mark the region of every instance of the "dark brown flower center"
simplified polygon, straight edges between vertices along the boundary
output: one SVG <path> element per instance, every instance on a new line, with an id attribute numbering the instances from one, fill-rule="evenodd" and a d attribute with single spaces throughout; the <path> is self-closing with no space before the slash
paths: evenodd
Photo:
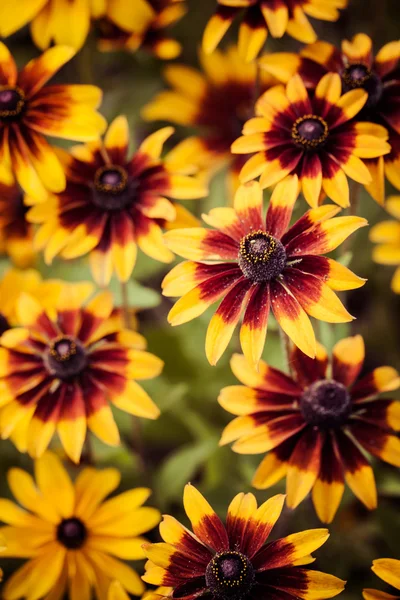
<path id="1" fill-rule="evenodd" d="M 16 87 L 6 86 L 0 86 L 0 120 L 7 121 L 15 120 L 20 115 L 24 108 L 25 104 L 25 97 L 23 91 Z"/>
<path id="2" fill-rule="evenodd" d="M 54 376 L 64 380 L 72 378 L 78 375 L 84 370 L 87 365 L 87 358 L 85 350 L 81 343 L 77 340 L 68 336 L 61 336 L 53 341 L 49 348 L 46 358 L 46 364 L 49 371 Z"/>
<path id="3" fill-rule="evenodd" d="M 367 65 L 360 63 L 356 63 L 348 66 L 342 73 L 343 89 L 344 92 L 359 88 L 363 88 L 368 94 L 368 99 L 364 109 L 375 108 L 382 96 L 383 90 L 383 83 L 376 73 L 372 72 Z"/>
<path id="4" fill-rule="evenodd" d="M 109 164 L 102 167 L 97 170 L 94 177 L 93 198 L 94 204 L 100 208 L 109 211 L 117 211 L 125 208 L 134 202 L 137 194 L 137 184 L 129 178 L 128 174 L 124 168 L 118 165 Z"/>
<path id="5" fill-rule="evenodd" d="M 82 547 L 87 538 L 87 529 L 81 520 L 77 518 L 69 518 L 64 520 L 58 525 L 57 532 L 57 540 L 68 549 L 75 550 Z"/>
<path id="6" fill-rule="evenodd" d="M 292 130 L 292 138 L 297 145 L 307 150 L 312 150 L 317 148 L 325 142 L 329 133 L 328 125 L 321 117 L 314 115 L 306 115 L 306 116 L 298 118 L 293 125 Z"/>
<path id="7" fill-rule="evenodd" d="M 280 241 L 266 232 L 260 230 L 249 234 L 241 240 L 238 260 L 240 268 L 245 276 L 256 283 L 270 280 L 278 276 L 284 269 L 286 262 L 286 252 L 284 247 Z"/>
<path id="8" fill-rule="evenodd" d="M 351 412 L 351 397 L 346 387 L 342 384 L 333 380 L 323 380 L 315 382 L 304 391 L 300 401 L 300 407 L 303 417 L 309 424 L 325 428 L 332 428 L 340 426 L 344 424 Z"/>
<path id="9" fill-rule="evenodd" d="M 248 595 L 255 582 L 255 576 L 254 569 L 251 562 L 247 556 L 235 551 L 227 551 L 215 555 L 208 565 L 206 571 L 206 583 L 212 595 L 222 599 L 226 598 L 238 600 Z"/>

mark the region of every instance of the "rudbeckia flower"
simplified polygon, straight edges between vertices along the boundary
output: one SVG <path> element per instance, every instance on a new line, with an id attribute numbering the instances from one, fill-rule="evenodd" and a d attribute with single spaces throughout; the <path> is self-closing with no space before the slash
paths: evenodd
<path id="1" fill-rule="evenodd" d="M 324 347 L 318 343 L 316 358 L 312 360 L 294 347 L 290 359 L 293 376 L 289 376 L 261 361 L 258 372 L 251 368 L 243 355 L 234 355 L 231 361 L 232 371 L 243 385 L 223 388 L 218 401 L 224 409 L 237 416 L 225 429 L 221 438 L 221 445 L 234 442 L 233 450 L 240 454 L 259 454 L 267 452 L 254 477 L 253 484 L 258 489 L 268 488 L 286 476 L 287 499 L 288 506 L 295 509 L 311 490 L 314 505 L 320 520 L 328 523 L 332 521 L 339 506 L 346 482 L 355 495 L 370 509 L 376 508 L 377 498 L 373 469 L 360 449 L 396 466 L 400 466 L 400 441 L 394 432 L 400 431 L 400 402 L 388 399 L 380 399 L 378 394 L 399 389 L 400 377 L 396 370 L 387 366 L 377 368 L 359 379 L 365 353 L 363 339 L 360 335 L 340 340 L 333 349 L 331 366 L 328 370 L 328 356 Z"/>
<path id="2" fill-rule="evenodd" d="M 285 89 L 281 86 L 277 86 L 266 92 L 257 102 L 256 109 L 258 116 L 245 124 L 243 131 L 244 135 L 233 143 L 232 152 L 241 154 L 256 153 L 243 167 L 240 177 L 244 183 L 261 175 L 260 182 L 263 188 L 273 185 L 291 173 L 298 174 L 306 201 L 314 208 L 318 205 L 322 191 L 335 202 L 343 207 L 349 206 L 349 188 L 347 176 L 361 184 L 371 183 L 371 176 L 367 167 L 360 159 L 378 157 L 390 152 L 390 147 L 386 141 L 388 135 L 385 127 L 367 122 L 356 122 L 352 120 L 364 106 L 369 98 L 363 89 L 351 90 L 341 96 L 342 84 L 339 74 L 327 74 L 320 80 L 312 97 L 308 93 L 300 76 L 296 75 L 290 79 Z"/>
<path id="3" fill-rule="evenodd" d="M 244 600 L 254 598 L 264 600 L 271 598 L 278 600 L 292 597 L 302 599 L 317 598 L 322 599 L 334 597 L 344 589 L 345 582 L 331 575 L 304 568 L 315 559 L 310 554 L 323 545 L 330 535 L 326 529 L 307 530 L 268 542 L 271 531 L 279 518 L 284 504 L 285 495 L 275 495 L 258 507 L 254 494 L 239 493 L 232 501 L 228 509 L 225 525 L 197 489 L 191 485 L 186 485 L 183 500 L 185 511 L 192 525 L 193 533 L 169 515 L 165 515 L 160 525 L 160 534 L 165 543 L 145 544 L 143 548 L 148 560 L 143 578 L 147 583 L 173 587 L 171 598 L 190 600 L 201 597 L 213 600 Z"/>
<path id="4" fill-rule="evenodd" d="M 386 210 L 398 220 L 389 220 L 381 222 L 372 227 L 370 231 L 370 240 L 378 245 L 373 252 L 373 259 L 376 263 L 386 265 L 393 265 L 397 267 L 392 279 L 391 285 L 392 291 L 400 295 L 400 196 L 389 197 L 385 205 Z"/>
<path id="5" fill-rule="evenodd" d="M 46 311 L 40 302 L 28 294 L 22 295 L 16 305 L 20 327 L 8 330 L 0 338 L 0 364 L 2 399 L 0 415 L 0 431 L 3 439 L 10 437 L 20 451 L 28 451 L 32 457 L 39 457 L 46 449 L 56 431 L 68 456 L 75 462 L 79 461 L 88 428 L 106 444 L 119 445 L 119 435 L 109 403 L 133 415 L 153 419 L 158 418 L 159 410 L 136 380 L 153 378 L 162 371 L 163 361 L 144 350 L 146 343 L 143 337 L 137 333 L 123 328 L 121 319 L 112 315 L 112 295 L 104 291 L 87 302 L 93 290 L 92 284 L 64 284 L 55 310 Z"/>
<path id="6" fill-rule="evenodd" d="M 257 66 L 253 63 L 247 64 L 240 58 L 236 47 L 232 46 L 225 52 L 217 52 L 210 57 L 200 54 L 200 61 L 202 65 L 202 72 L 188 66 L 177 64 L 168 65 L 164 71 L 165 77 L 173 90 L 162 91 L 142 109 L 142 117 L 147 120 L 161 120 L 188 127 L 194 127 L 200 133 L 187 139 L 183 143 L 189 162 L 195 163 L 199 168 L 214 172 L 228 164 L 230 171 L 228 183 L 235 190 L 238 186 L 238 175 L 247 157 L 232 156 L 230 149 L 232 144 L 240 134 L 245 123 L 254 113 L 254 104 L 257 85 Z M 263 71 L 260 75 L 260 92 L 264 91 L 277 82 L 272 76 Z"/>
<path id="7" fill-rule="evenodd" d="M 8 525 L 0 528 L 8 546 L 3 556 L 28 559 L 7 581 L 2 590 L 2 599 L 9 600 L 20 598 L 42 598 L 46 600 L 61 598 L 67 593 L 70 600 L 106 599 L 114 581 L 118 581 L 122 589 L 136 596 L 143 594 L 144 586 L 137 572 L 121 560 L 141 560 L 144 556 L 141 546 L 146 540 L 141 535 L 159 524 L 160 516 L 158 509 L 142 506 L 150 495 L 150 490 L 145 488 L 132 489 L 106 500 L 107 496 L 119 486 L 121 475 L 115 468 L 97 470 L 91 467 L 83 469 L 73 483 L 58 457 L 49 451 L 34 463 L 35 479 L 28 473 L 18 468 L 11 468 L 7 475 L 8 484 L 18 504 L 4 498 L 0 499 L 0 520 Z M 109 596 L 109 600 L 116 600 L 119 596 Z"/>
<path id="8" fill-rule="evenodd" d="M 130 277 L 136 261 L 137 247 L 156 260 L 169 263 L 174 257 L 164 244 L 161 227 L 168 223 L 173 223 L 184 209 L 171 203 L 166 197 L 177 199 L 192 199 L 206 196 L 207 190 L 198 179 L 184 175 L 177 167 L 175 151 L 164 159 L 160 158 L 164 142 L 174 133 L 172 128 L 164 128 L 146 138 L 132 157 L 128 157 L 129 132 L 126 117 L 117 117 L 110 126 L 103 145 L 101 141 L 73 149 L 71 154 L 59 153 L 64 164 L 67 177 L 67 188 L 58 195 L 51 196 L 47 202 L 38 204 L 29 211 L 28 220 L 42 224 L 35 239 L 36 248 L 44 250 L 45 262 L 50 263 L 57 254 L 66 259 L 74 258 L 90 253 L 90 263 L 94 279 L 101 287 L 108 284 L 114 270 L 121 281 L 127 281 Z"/>
<path id="9" fill-rule="evenodd" d="M 33 247 L 33 226 L 27 221 L 26 216 L 29 206 L 29 199 L 16 182 L 11 172 L 6 171 L 0 178 L 0 253 L 8 256 L 16 267 L 22 268 L 26 268 L 30 266 L 35 262 L 36 254 Z"/>
<path id="10" fill-rule="evenodd" d="M 309 16 L 328 21 L 335 21 L 340 17 L 339 9 L 347 7 L 347 0 L 217 0 L 217 8 L 206 27 L 203 38 L 203 48 L 206 53 L 212 53 L 215 49 L 229 28 L 234 19 L 244 11 L 244 17 L 241 23 L 239 33 L 239 51 L 243 58 L 249 62 L 254 60 L 264 45 L 269 31 L 274 38 L 280 38 L 287 32 L 291 37 L 306 43 L 315 42 L 317 36 L 307 17 Z"/>
<path id="11" fill-rule="evenodd" d="M 15 62 L 6 46 L 0 42 L 0 160 L 7 164 L 10 163 L 20 186 L 28 194 L 42 201 L 46 196 L 46 189 L 53 192 L 59 192 L 65 188 L 65 177 L 63 168 L 54 151 L 45 138 L 46 135 L 67 139 L 86 141 L 96 139 L 105 129 L 105 119 L 95 111 L 101 100 L 102 94 L 99 88 L 89 85 L 44 85 L 73 56 L 74 50 L 65 46 L 56 46 L 46 51 L 39 57 L 32 60 L 18 73 Z M 14 6 L 13 11 L 18 12 Z"/>
<path id="12" fill-rule="evenodd" d="M 356 115 L 357 121 L 368 121 L 384 127 L 388 130 L 391 153 L 381 157 L 368 157 L 367 163 L 373 181 L 365 187 L 375 200 L 382 204 L 385 198 L 385 175 L 391 183 L 400 189 L 400 76 L 398 67 L 400 58 L 400 41 L 393 41 L 382 47 L 374 58 L 372 40 L 366 34 L 357 34 L 351 41 L 343 40 L 340 50 L 328 42 L 319 41 L 305 47 L 299 54 L 285 53 L 275 53 L 263 56 L 260 60 L 260 66 L 285 84 L 296 73 L 300 74 L 305 84 L 310 90 L 314 90 L 323 76 L 328 72 L 335 72 L 340 75 L 344 90 L 364 89 L 368 95 L 368 99 L 361 112 Z"/>
<path id="13" fill-rule="evenodd" d="M 373 561 L 372 571 L 385 582 L 400 591 L 400 560 L 385 558 L 383 559 L 377 559 Z M 394 595 L 372 589 L 363 589 L 363 596 L 365 600 L 396 600 L 399 598 L 399 594 Z"/>
<path id="14" fill-rule="evenodd" d="M 124 0 L 111 1 L 103 18 L 97 21 L 99 36 L 99 49 L 104 51 L 123 50 L 134 52 L 141 48 L 160 59 L 169 60 L 176 58 L 182 51 L 181 44 L 174 39 L 168 36 L 165 30 L 181 19 L 188 11 L 184 0 L 150 0 L 128 3 Z M 138 19 L 138 13 L 147 14 L 146 18 Z M 128 12 L 131 18 L 127 22 Z M 118 10 L 118 1 L 120 6 Z"/>
<path id="15" fill-rule="evenodd" d="M 234 201 L 234 208 L 215 208 L 202 218 L 215 229 L 196 228 L 167 231 L 165 238 L 169 247 L 177 254 L 190 260 L 175 266 L 163 281 L 163 293 L 167 296 L 181 296 L 169 313 L 168 320 L 173 325 L 182 324 L 200 315 L 217 300 L 223 299 L 209 325 L 206 340 L 206 353 L 210 363 L 215 365 L 226 348 L 244 310 L 244 317 L 240 332 L 241 349 L 252 364 L 257 364 L 264 346 L 270 307 L 281 327 L 297 346 L 310 356 L 315 357 L 316 343 L 313 328 L 307 314 L 321 320 L 334 323 L 351 321 L 353 317 L 347 311 L 333 291 L 360 288 L 365 282 L 334 260 L 320 256 L 335 249 L 353 232 L 367 224 L 365 219 L 351 216 L 332 218 L 340 209 L 332 205 L 326 205 L 309 211 L 288 229 L 294 204 L 298 194 L 298 181 L 296 176 L 291 176 L 276 186 L 272 195 L 265 221 L 262 215 L 262 191 L 258 182 L 251 182 L 239 188 Z"/>

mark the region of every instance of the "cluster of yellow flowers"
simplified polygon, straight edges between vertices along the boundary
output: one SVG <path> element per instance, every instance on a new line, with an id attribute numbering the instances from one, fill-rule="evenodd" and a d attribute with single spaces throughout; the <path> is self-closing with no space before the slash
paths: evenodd
<path id="1" fill-rule="evenodd" d="M 400 191 L 400 41 L 390 42 L 374 54 L 371 38 L 360 33 L 339 48 L 318 39 L 307 17 L 335 22 L 348 0 L 219 0 L 204 32 L 200 71 L 183 64 L 167 64 L 164 75 L 170 86 L 142 108 L 142 118 L 191 127 L 195 132 L 164 154 L 162 149 L 175 130 L 168 125 L 149 136 L 131 153 L 128 120 L 120 114 L 109 125 L 98 111 L 103 93 L 96 85 L 47 83 L 84 44 L 90 31 L 101 51 L 143 49 L 166 61 L 180 55 L 181 47 L 165 30 L 186 14 L 186 0 L 19 0 L 0 1 L 0 36 L 6 38 L 29 23 L 32 39 L 42 53 L 19 70 L 5 42 L 0 42 L 0 250 L 13 264 L 0 282 L 0 436 L 34 459 L 34 477 L 17 467 L 10 470 L 6 479 L 18 504 L 0 498 L 2 556 L 29 560 L 6 580 L 1 596 L 6 600 L 61 600 L 67 593 L 72 600 L 127 600 L 128 594 L 191 600 L 300 599 L 330 598 L 343 591 L 343 580 L 305 567 L 328 536 L 327 529 L 309 530 L 266 543 L 286 500 L 276 495 L 258 507 L 253 494 L 238 494 L 229 506 L 225 525 L 195 487 L 186 485 L 183 502 L 193 533 L 167 514 L 159 525 L 163 543 L 150 544 L 142 536 L 162 520 L 158 509 L 143 505 L 151 493 L 148 488 L 137 488 L 106 499 L 121 483 L 117 469 L 82 468 L 73 483 L 59 455 L 47 449 L 57 433 L 66 457 L 78 466 L 90 431 L 107 445 L 118 446 L 121 437 L 110 404 L 138 418 L 157 419 L 159 408 L 137 381 L 159 376 L 164 362 L 146 350 L 146 340 L 134 327 L 127 307 L 116 307 L 108 286 L 114 273 L 124 286 L 134 271 L 138 249 L 158 262 L 171 263 L 177 255 L 187 259 L 172 268 L 161 283 L 164 296 L 178 298 L 167 318 L 173 327 L 190 321 L 221 301 L 207 329 L 205 351 L 209 363 L 214 366 L 224 353 L 239 322 L 242 354 L 233 355 L 230 366 L 241 384 L 222 388 L 218 401 L 234 418 L 223 431 L 221 441 L 240 454 L 265 454 L 251 483 L 262 491 L 286 476 L 287 505 L 294 510 L 310 493 L 320 521 L 332 522 L 347 484 L 369 510 L 378 505 L 374 474 L 365 452 L 400 467 L 400 402 L 378 395 L 400 388 L 400 374 L 387 365 L 360 377 L 366 352 L 361 335 L 341 339 L 333 348 L 332 358 L 316 339 L 310 317 L 329 323 L 347 323 L 354 319 L 335 293 L 362 287 L 366 282 L 338 261 L 326 256 L 368 222 L 360 216 L 347 178 L 360 185 L 395 218 L 400 219 L 400 195 L 386 198 L 386 179 Z M 398 265 L 391 287 L 400 294 L 400 223 L 386 220 L 370 230 L 376 263 Z M 43 280 L 34 267 L 39 254 L 49 266 L 55 257 L 68 261 L 87 255 L 94 282 L 68 283 L 59 279 Z M 209 179 L 227 165 L 230 202 L 203 215 L 206 228 L 179 202 L 207 197 Z M 271 310 L 287 343 L 290 374 L 274 369 L 262 360 Z M 307 45 L 298 53 L 262 53 L 268 33 L 278 39 L 286 33 Z M 383 580 L 400 589 L 400 560 L 379 559 L 372 568 Z M 241 18 L 238 44 L 223 51 L 215 49 L 236 17 Z M 293 223 L 292 214 L 301 193 L 310 208 Z M 81 143 L 64 150 L 49 143 L 48 136 Z M 133 561 L 148 558 L 143 578 L 123 560 Z M 378 591 L 364 590 L 365 600 L 389 598 Z M 268 187 L 272 192 L 265 212 L 263 193 Z M 161 587 L 146 593 L 143 581 Z M 351 205 L 351 214 L 335 216 Z"/>

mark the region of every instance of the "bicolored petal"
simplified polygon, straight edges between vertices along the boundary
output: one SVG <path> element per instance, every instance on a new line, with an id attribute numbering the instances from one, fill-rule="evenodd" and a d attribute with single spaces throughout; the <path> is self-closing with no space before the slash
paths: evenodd
<path id="1" fill-rule="evenodd" d="M 352 385 L 358 377 L 363 365 L 365 357 L 365 346 L 362 336 L 358 335 L 356 336 L 343 339 L 336 343 L 332 352 L 333 359 L 332 366 L 332 378 L 348 387 Z"/>
<path id="2" fill-rule="evenodd" d="M 197 537 L 205 544 L 217 552 L 225 550 L 229 548 L 229 542 L 226 530 L 221 521 L 210 505 L 196 488 L 189 484 L 185 486 L 183 500 L 185 511 L 191 522 L 193 530 Z"/>
<path id="3" fill-rule="evenodd" d="M 293 509 L 296 508 L 311 490 L 317 479 L 320 470 L 321 458 L 321 453 L 323 445 L 323 436 L 317 428 L 308 428 L 301 436 L 290 458 L 288 467 L 287 480 L 287 502 L 289 507 Z"/>

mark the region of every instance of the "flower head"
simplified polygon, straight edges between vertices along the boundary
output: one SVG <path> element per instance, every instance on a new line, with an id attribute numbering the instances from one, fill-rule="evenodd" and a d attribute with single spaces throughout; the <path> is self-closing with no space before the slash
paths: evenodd
<path id="1" fill-rule="evenodd" d="M 373 561 L 372 571 L 384 581 L 395 588 L 400 591 L 400 560 L 386 558 L 382 559 L 377 559 Z M 364 600 L 396 600 L 399 598 L 399 594 L 395 595 L 389 594 L 373 589 L 364 589 L 363 594 Z"/>
<path id="2" fill-rule="evenodd" d="M 362 184 L 369 184 L 371 180 L 369 170 L 360 159 L 380 156 L 391 151 L 387 141 L 387 130 L 382 126 L 367 122 L 356 122 L 352 120 L 367 102 L 368 96 L 363 89 L 354 89 L 341 96 L 342 86 L 339 74 L 327 74 L 318 83 L 314 96 L 310 96 L 300 76 L 296 75 L 290 79 L 285 89 L 281 86 L 277 86 L 266 92 L 257 103 L 256 109 L 259 116 L 247 122 L 243 130 L 244 135 L 233 143 L 232 152 L 242 154 L 257 152 L 245 165 L 240 173 L 241 181 L 245 182 L 261 175 L 260 182 L 263 188 L 271 186 L 292 173 L 296 173 L 300 180 L 304 197 L 311 207 L 318 206 L 322 191 L 343 208 L 349 205 L 349 188 L 347 176 Z"/>
<path id="3" fill-rule="evenodd" d="M 247 64 L 240 58 L 236 47 L 232 46 L 225 52 L 217 52 L 211 56 L 200 55 L 203 72 L 184 65 L 167 65 L 164 76 L 173 89 L 160 93 L 143 108 L 142 115 L 146 120 L 162 120 L 186 126 L 194 127 L 200 133 L 183 141 L 183 146 L 187 152 L 188 160 L 209 171 L 217 170 L 227 163 L 230 169 L 230 178 L 234 190 L 238 185 L 238 175 L 247 157 L 231 155 L 230 149 L 232 144 L 241 132 L 244 124 L 253 115 L 257 73 L 256 64 Z M 264 72 L 261 76 L 260 89 L 264 91 L 277 81 Z"/>
<path id="4" fill-rule="evenodd" d="M 119 317 L 112 315 L 112 298 L 110 292 L 102 292 L 87 303 L 93 289 L 91 284 L 64 284 L 55 309 L 46 312 L 41 302 L 26 294 L 21 296 L 16 307 L 20 327 L 5 331 L 0 339 L 0 355 L 2 398 L 2 407 L 0 413 L 0 429 L 3 439 L 10 437 L 21 451 L 27 451 L 36 458 L 45 451 L 56 430 L 68 456 L 75 462 L 79 461 L 88 428 L 105 443 L 116 446 L 119 442 L 119 433 L 112 414 L 109 402 L 128 413 L 150 419 L 157 418 L 159 411 L 147 394 L 135 380 L 152 378 L 160 373 L 163 363 L 156 356 L 144 351 L 147 342 L 136 332 L 125 330 Z"/>
<path id="5" fill-rule="evenodd" d="M 373 252 L 373 259 L 377 264 L 394 265 L 397 267 L 393 276 L 391 284 L 392 289 L 395 293 L 400 294 L 400 196 L 393 196 L 388 198 L 384 208 L 398 220 L 392 220 L 382 221 L 370 229 L 370 240 L 378 245 Z"/>
<path id="6" fill-rule="evenodd" d="M 103 147 L 101 141 L 73 149 L 71 154 L 63 153 L 62 157 L 67 175 L 67 185 L 64 191 L 49 198 L 47 202 L 35 205 L 27 216 L 29 221 L 41 224 L 35 242 L 38 248 L 44 248 L 45 261 L 49 264 L 58 253 L 67 260 L 90 253 L 90 262 L 94 279 L 99 285 L 107 286 L 114 270 L 121 281 L 128 281 L 136 261 L 137 245 L 148 255 L 163 262 L 169 262 L 174 258 L 162 240 L 162 225 L 177 220 L 178 210 L 185 210 L 177 207 L 164 196 L 176 199 L 194 199 L 206 195 L 207 189 L 197 179 L 182 174 L 175 161 L 160 158 L 164 142 L 174 133 L 172 128 L 162 129 L 146 138 L 132 158 L 128 158 L 129 131 L 126 117 L 117 117 L 109 127 Z"/>
<path id="7" fill-rule="evenodd" d="M 281 327 L 298 347 L 310 356 L 315 357 L 316 344 L 312 325 L 307 315 L 329 322 L 345 322 L 353 319 L 333 291 L 358 288 L 365 282 L 337 262 L 321 255 L 332 251 L 355 230 L 366 225 L 366 221 L 358 217 L 333 217 L 340 210 L 332 205 L 323 206 L 309 211 L 288 230 L 293 208 L 298 194 L 298 181 L 296 176 L 291 176 L 276 186 L 272 195 L 265 221 L 262 215 L 262 191 L 258 182 L 251 182 L 239 188 L 234 201 L 234 208 L 216 208 L 202 218 L 215 229 L 196 228 L 177 230 L 164 234 L 168 245 L 177 254 L 190 260 L 175 267 L 163 280 L 163 294 L 169 296 L 182 296 L 171 310 L 168 319 L 172 325 L 181 324 L 201 315 L 210 305 L 223 298 L 207 329 L 206 354 L 211 364 L 215 364 L 226 348 L 244 310 L 244 317 L 240 332 L 240 340 L 243 351 L 250 362 L 257 365 L 264 346 L 270 307 Z"/>
<path id="8" fill-rule="evenodd" d="M 117 50 L 127 50 L 133 52 L 141 48 L 161 59 L 168 60 L 174 59 L 180 54 L 182 49 L 181 44 L 167 34 L 166 29 L 173 25 L 186 14 L 187 8 L 184 0 L 142 0 L 128 4 L 123 0 L 110 2 L 106 12 L 96 23 L 99 36 L 99 48 L 104 51 Z"/>
<path id="9" fill-rule="evenodd" d="M 361 335 L 340 340 L 333 349 L 331 368 L 328 370 L 328 356 L 324 347 L 318 343 L 316 358 L 311 360 L 297 348 L 293 348 L 290 361 L 293 372 L 292 378 L 260 361 L 259 373 L 252 369 L 242 355 L 234 355 L 231 362 L 232 371 L 244 385 L 226 387 L 221 391 L 219 402 L 227 411 L 238 416 L 224 429 L 220 444 L 234 443 L 233 450 L 241 454 L 257 454 L 267 452 L 253 479 L 253 486 L 264 490 L 286 476 L 288 505 L 295 509 L 312 489 L 312 499 L 319 518 L 325 522 L 332 522 L 342 497 L 345 481 L 356 496 L 370 509 L 376 508 L 377 498 L 373 471 L 361 449 L 395 466 L 400 466 L 400 441 L 394 433 L 400 430 L 400 402 L 378 397 L 380 393 L 396 390 L 400 385 L 400 375 L 391 367 L 380 367 L 358 379 L 364 360 L 364 344 Z"/>
<path id="10" fill-rule="evenodd" d="M 372 39 L 364 34 L 357 34 L 351 41 L 343 40 L 340 50 L 328 42 L 319 41 L 305 47 L 299 54 L 281 53 L 267 55 L 260 59 L 260 66 L 285 84 L 296 73 L 300 74 L 306 86 L 311 90 L 315 90 L 322 77 L 328 72 L 335 72 L 339 74 L 345 91 L 363 89 L 368 95 L 368 99 L 361 112 L 356 115 L 357 121 L 368 121 L 384 127 L 388 130 L 391 152 L 383 157 L 365 157 L 373 181 L 365 186 L 375 200 L 382 204 L 385 198 L 385 174 L 391 183 L 400 189 L 400 103 L 399 99 L 400 77 L 398 66 L 400 58 L 400 41 L 391 42 L 382 47 L 374 57 Z"/>
<path id="11" fill-rule="evenodd" d="M 11 165 L 18 182 L 25 192 L 39 200 L 46 198 L 46 191 L 59 192 L 65 188 L 65 177 L 63 168 L 54 151 L 45 138 L 46 135 L 67 139 L 86 141 L 95 139 L 105 130 L 105 119 L 96 112 L 102 96 L 100 88 L 88 85 L 45 85 L 50 78 L 74 55 L 74 50 L 66 46 L 57 46 L 50 49 L 37 58 L 33 59 L 19 72 L 7 47 L 0 41 L 0 160 Z"/>
<path id="12" fill-rule="evenodd" d="M 244 11 L 244 17 L 241 23 L 239 33 L 239 50 L 243 58 L 249 62 L 254 60 L 263 47 L 269 31 L 274 38 L 280 38 L 286 32 L 294 38 L 306 43 L 312 43 L 318 38 L 306 15 L 328 21 L 335 21 L 340 17 L 339 9 L 347 7 L 347 0 L 278 0 L 217 0 L 218 5 L 215 13 L 211 18 L 205 30 L 203 40 L 203 47 L 206 53 L 212 53 L 215 49 L 229 28 L 234 19 Z"/>
<path id="13" fill-rule="evenodd" d="M 268 538 L 281 513 L 285 497 L 281 495 L 273 496 L 259 507 L 253 494 L 239 493 L 232 501 L 227 511 L 226 526 L 219 518 L 210 505 L 195 487 L 187 485 L 184 491 L 184 507 L 193 529 L 192 533 L 172 517 L 166 514 L 160 526 L 160 534 L 165 543 L 144 544 L 144 552 L 149 560 L 143 578 L 147 583 L 173 587 L 172 597 L 193 600 L 198 597 L 205 597 L 211 600 L 244 600 L 248 598 L 285 598 L 291 596 L 302 599 L 311 597 L 330 598 L 340 593 L 344 587 L 344 582 L 334 576 L 303 568 L 315 559 L 310 555 L 326 541 L 329 535 L 326 529 L 310 530 L 288 536 L 268 543 Z"/>
<path id="14" fill-rule="evenodd" d="M 8 525 L 0 529 L 8 545 L 3 556 L 28 559 L 26 563 L 7 580 L 1 593 L 4 600 L 19 598 L 62 598 L 67 591 L 70 598 L 91 598 L 93 593 L 98 599 L 107 598 L 107 591 L 114 580 L 118 580 L 123 589 L 137 596 L 143 593 L 144 587 L 137 573 L 120 559 L 139 560 L 144 557 L 141 546 L 145 540 L 141 535 L 156 526 L 160 519 L 159 510 L 142 506 L 151 493 L 149 489 L 141 488 L 131 489 L 106 501 L 107 496 L 117 488 L 120 482 L 120 473 L 112 468 L 97 470 L 91 467 L 83 469 L 73 483 L 64 467 L 55 454 L 47 452 L 34 463 L 35 480 L 28 473 L 18 468 L 10 469 L 7 477 L 9 486 L 19 505 L 7 499 L 0 499 L 0 520 Z"/>

